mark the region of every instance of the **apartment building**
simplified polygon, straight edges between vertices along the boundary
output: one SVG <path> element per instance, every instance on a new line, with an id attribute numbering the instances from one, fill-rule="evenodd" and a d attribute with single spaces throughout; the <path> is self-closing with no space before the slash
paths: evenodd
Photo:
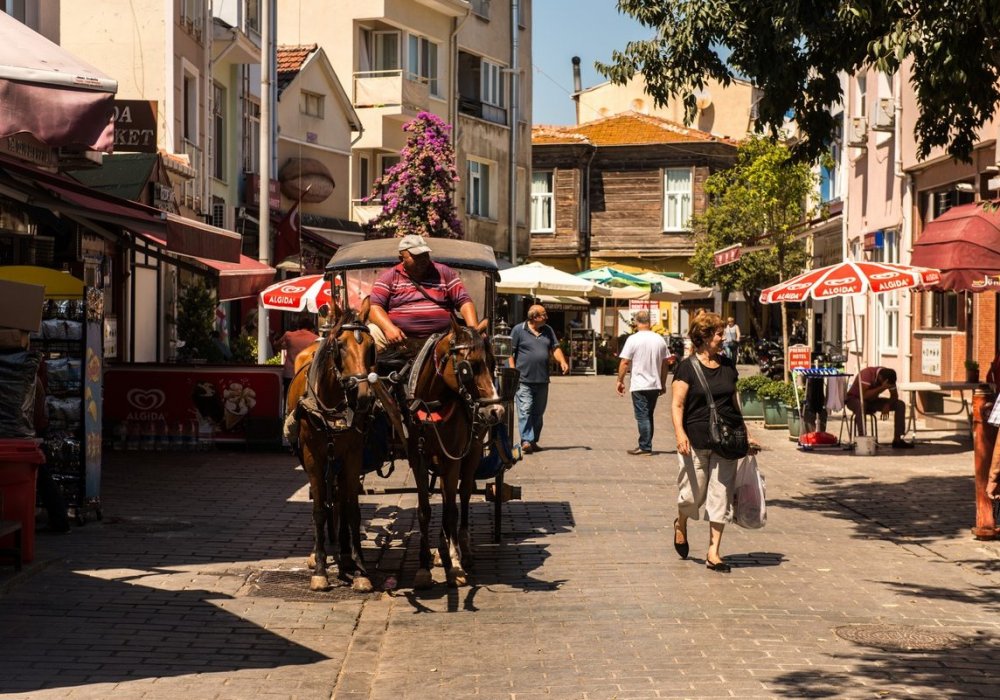
<path id="1" fill-rule="evenodd" d="M 512 0 L 339 0 L 333 4 L 302 0 L 289 0 L 278 5 L 277 35 L 281 44 L 316 44 L 326 52 L 337 74 L 350 83 L 345 86 L 364 131 L 352 146 L 351 178 L 352 218 L 361 223 L 377 213 L 377 204 L 366 202 L 373 182 L 397 162 L 405 141 L 402 125 L 422 111 L 434 113 L 454 128 L 452 132 L 460 178 L 455 197 L 468 239 L 492 245 L 500 256 L 510 257 L 511 217 L 515 219 L 517 257 L 528 253 L 527 207 L 530 164 L 530 135 L 531 53 L 530 0 L 520 0 L 518 18 L 512 23 Z M 514 60 L 512 24 L 516 24 L 518 51 Z M 512 134 L 517 155 L 511 158 Z"/>

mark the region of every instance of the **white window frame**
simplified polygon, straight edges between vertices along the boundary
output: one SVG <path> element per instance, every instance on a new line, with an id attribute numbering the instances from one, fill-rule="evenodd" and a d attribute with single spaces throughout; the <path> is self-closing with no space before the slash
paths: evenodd
<path id="1" fill-rule="evenodd" d="M 226 110 L 228 97 L 228 93 L 224 85 L 213 81 L 212 100 L 212 119 L 211 128 L 208 135 L 209 143 L 210 171 L 213 177 L 221 181 L 225 182 L 227 178 L 227 146 L 226 139 L 228 132 L 227 115 Z"/>
<path id="2" fill-rule="evenodd" d="M 553 233 L 555 229 L 554 188 L 554 171 L 532 171 L 531 198 L 531 233 Z M 547 189 L 543 191 L 536 191 L 535 186 L 540 177 L 546 179 Z M 548 221 L 548 226 L 544 225 L 546 217 Z M 542 214 L 547 213 L 547 217 Z"/>
<path id="3" fill-rule="evenodd" d="M 881 313 L 878 316 L 880 346 L 884 354 L 894 354 L 899 352 L 900 324 L 900 291 L 892 291 L 877 295 Z M 883 235 L 883 247 L 877 251 L 877 255 L 872 257 L 877 261 L 898 264 L 900 260 L 899 233 L 894 230 L 884 230 Z"/>
<path id="4" fill-rule="evenodd" d="M 424 36 L 409 33 L 407 41 L 407 76 L 410 80 L 427 84 L 431 95 L 441 96 L 439 75 L 440 69 L 440 49 L 439 44 Z"/>
<path id="5" fill-rule="evenodd" d="M 321 94 L 305 90 L 300 90 L 299 110 L 301 114 L 319 119 L 324 119 L 325 96 Z"/>
<path id="6" fill-rule="evenodd" d="M 506 75 L 504 66 L 484 58 L 481 63 L 480 93 L 482 102 L 502 109 L 506 108 Z"/>
<path id="7" fill-rule="evenodd" d="M 196 146 L 200 145 L 199 135 L 201 123 L 200 115 L 201 81 L 199 72 L 194 65 L 182 58 L 182 115 L 181 134 L 183 140 Z"/>
<path id="8" fill-rule="evenodd" d="M 373 72 L 377 73 L 384 72 L 399 71 L 401 67 L 401 32 L 397 31 L 371 31 L 370 35 L 371 39 L 370 50 L 371 52 L 370 63 Z M 395 55 L 393 61 L 394 65 L 383 64 L 382 59 L 384 58 L 383 54 L 384 42 L 388 37 L 392 37 L 395 42 Z"/>
<path id="9" fill-rule="evenodd" d="M 484 159 L 469 157 L 467 163 L 466 171 L 467 175 L 466 182 L 466 211 L 468 215 L 485 219 L 495 219 L 496 164 Z"/>
<path id="10" fill-rule="evenodd" d="M 382 179 L 391 168 L 401 161 L 401 156 L 398 154 L 380 154 L 378 157 L 378 179 Z"/>
<path id="11" fill-rule="evenodd" d="M 368 156 L 359 156 L 358 161 L 359 165 L 358 182 L 358 195 L 359 199 L 365 199 L 370 195 L 373 181 L 371 174 L 371 162 Z"/>
<path id="12" fill-rule="evenodd" d="M 853 111 L 854 116 L 864 117 L 867 113 L 867 74 L 859 74 L 855 76 L 855 103 Z"/>
<path id="13" fill-rule="evenodd" d="M 243 136 L 243 164 L 244 172 L 255 174 L 259 173 L 260 157 L 260 105 L 258 101 L 250 99 L 247 92 L 241 99 L 242 106 Z"/>
<path id="14" fill-rule="evenodd" d="M 692 168 L 668 168 L 663 170 L 662 180 L 663 184 L 663 232 L 683 232 L 691 230 L 689 223 L 692 215 L 694 178 L 694 173 Z M 688 181 L 686 189 L 669 190 L 669 173 L 687 173 Z M 679 221 L 672 221 L 671 213 L 673 209 L 670 205 L 675 200 L 680 206 Z"/>

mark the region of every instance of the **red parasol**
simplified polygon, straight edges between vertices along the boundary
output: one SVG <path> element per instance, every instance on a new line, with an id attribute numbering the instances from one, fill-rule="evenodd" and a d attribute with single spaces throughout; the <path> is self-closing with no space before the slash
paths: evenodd
<path id="1" fill-rule="evenodd" d="M 760 298 L 761 303 L 800 302 L 810 297 L 819 300 L 843 296 L 852 296 L 864 294 L 870 291 L 876 293 L 934 285 L 940 281 L 940 272 L 935 269 L 889 263 L 844 261 L 833 265 L 809 271 L 761 291 Z"/>
<path id="2" fill-rule="evenodd" d="M 315 274 L 284 280 L 268 287 L 260 293 L 260 299 L 263 306 L 268 309 L 293 312 L 300 312 L 307 310 L 313 313 L 318 313 L 320 307 L 324 305 L 332 306 L 331 290 L 330 283 L 322 274 Z"/>

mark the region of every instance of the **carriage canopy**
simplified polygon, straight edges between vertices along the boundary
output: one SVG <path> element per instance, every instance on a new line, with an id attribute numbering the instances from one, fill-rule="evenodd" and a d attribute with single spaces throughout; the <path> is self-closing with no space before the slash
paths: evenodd
<path id="1" fill-rule="evenodd" d="M 327 272 L 332 272 L 355 269 L 387 267 L 397 264 L 399 259 L 398 247 L 400 239 L 394 238 L 361 241 L 345 245 L 341 247 L 326 266 Z M 492 272 L 495 277 L 498 273 L 498 267 L 494 251 L 491 247 L 481 243 L 452 239 L 432 238 L 426 241 L 431 250 L 431 259 L 454 268 L 477 270 Z"/>

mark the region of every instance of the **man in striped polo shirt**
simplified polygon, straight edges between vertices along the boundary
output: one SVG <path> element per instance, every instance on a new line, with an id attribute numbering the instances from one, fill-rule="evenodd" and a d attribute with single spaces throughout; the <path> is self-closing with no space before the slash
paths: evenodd
<path id="1" fill-rule="evenodd" d="M 475 305 L 458 275 L 449 266 L 430 260 L 431 250 L 421 235 L 410 234 L 400 238 L 399 249 L 400 263 L 381 274 L 373 284 L 370 297 L 371 307 L 369 317 L 373 324 L 372 333 L 378 349 L 383 351 L 386 347 L 403 344 L 409 339 L 425 339 L 435 333 L 448 331 L 455 309 L 469 327 L 476 328 L 478 321 Z"/>

